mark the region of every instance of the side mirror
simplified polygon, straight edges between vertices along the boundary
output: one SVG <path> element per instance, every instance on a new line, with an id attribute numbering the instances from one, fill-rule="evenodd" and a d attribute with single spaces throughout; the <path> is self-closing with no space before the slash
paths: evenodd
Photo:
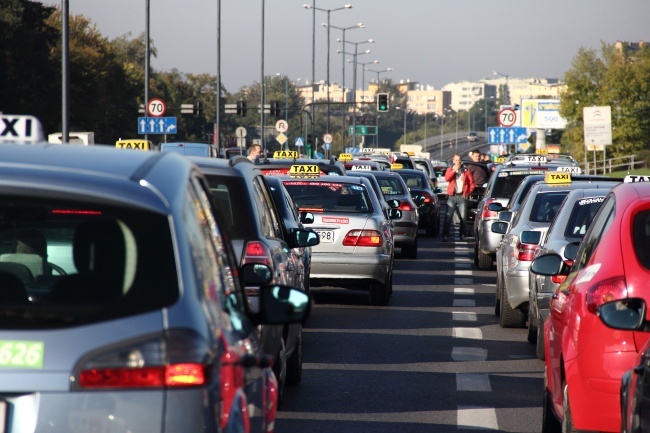
<path id="1" fill-rule="evenodd" d="M 596 313 L 602 322 L 610 328 L 622 330 L 643 330 L 646 326 L 645 318 L 646 314 L 646 304 L 644 300 L 639 298 L 628 298 L 605 303 L 598 307 Z"/>
<path id="2" fill-rule="evenodd" d="M 568 260 L 574 261 L 576 257 L 579 246 L 579 243 L 570 243 L 565 246 L 564 253 L 564 257 Z"/>
<path id="3" fill-rule="evenodd" d="M 514 212 L 510 211 L 501 211 L 500 213 L 499 211 L 498 217 L 499 221 L 510 222 L 512 221 Z"/>
<path id="4" fill-rule="evenodd" d="M 563 275 L 568 274 L 568 267 L 564 263 L 562 257 L 557 254 L 543 254 L 533 260 L 530 267 L 530 272 L 540 275 L 548 276 Z"/>
<path id="5" fill-rule="evenodd" d="M 266 265 L 262 264 L 254 263 L 249 263 L 242 266 L 241 270 L 243 278 L 244 284 L 247 286 L 256 286 L 265 285 L 271 282 L 273 277 L 272 271 L 270 267 Z"/>
<path id="6" fill-rule="evenodd" d="M 491 230 L 493 233 L 502 234 L 502 235 L 506 234 L 509 226 L 509 222 L 500 221 L 496 221 L 492 223 Z"/>
<path id="7" fill-rule="evenodd" d="M 292 241 L 290 247 L 294 248 L 297 247 L 307 247 L 317 245 L 320 243 L 320 239 L 317 233 L 311 229 L 296 229 L 292 232 L 291 237 Z"/>
<path id="8" fill-rule="evenodd" d="M 392 208 L 398 208 L 400 204 L 399 200 L 395 199 L 392 199 L 387 201 L 388 205 Z"/>
<path id="9" fill-rule="evenodd" d="M 539 245 L 543 233 L 540 231 L 523 231 L 520 236 L 520 239 L 522 243 L 526 244 Z"/>
<path id="10" fill-rule="evenodd" d="M 393 220 L 402 218 L 402 212 L 400 209 L 392 208 L 389 211 L 389 219 Z"/>
<path id="11" fill-rule="evenodd" d="M 436 194 L 441 194 L 443 191 L 441 187 L 436 187 L 435 190 L 434 190 Z"/>
<path id="12" fill-rule="evenodd" d="M 257 323 L 262 324 L 276 324 L 299 323 L 304 322 L 307 318 L 309 314 L 311 306 L 311 300 L 310 295 L 299 289 L 281 285 L 275 285 L 262 287 L 260 291 L 260 299 L 259 312 L 253 320 Z"/>
<path id="13" fill-rule="evenodd" d="M 419 207 L 423 205 L 425 201 L 425 197 L 423 195 L 417 194 L 414 197 L 413 195 L 413 200 L 418 207 Z"/>
<path id="14" fill-rule="evenodd" d="M 505 208 L 500 204 L 502 203 L 495 202 L 488 204 L 488 210 L 495 212 L 499 212 L 503 210 Z"/>
<path id="15" fill-rule="evenodd" d="M 313 224 L 314 221 L 314 217 L 313 213 L 304 211 L 300 213 L 300 222 L 304 224 Z"/>

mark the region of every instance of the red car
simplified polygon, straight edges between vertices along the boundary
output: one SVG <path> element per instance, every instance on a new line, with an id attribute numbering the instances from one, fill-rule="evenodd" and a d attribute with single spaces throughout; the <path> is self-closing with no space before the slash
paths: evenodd
<path id="1" fill-rule="evenodd" d="M 544 326 L 545 360 L 545 376 L 543 432 L 572 432 L 578 430 L 592 430 L 604 432 L 619 432 L 621 427 L 620 393 L 622 375 L 636 364 L 637 355 L 649 339 L 649 333 L 611 329 L 601 322 L 596 313 L 599 306 L 610 301 L 629 298 L 650 298 L 650 182 L 632 183 L 627 182 L 613 188 L 601 206 L 575 254 L 565 252 L 565 258 L 555 254 L 540 255 L 531 266 L 531 272 L 551 276 L 567 275 L 566 280 L 557 288 L 550 305 L 550 315 Z"/>

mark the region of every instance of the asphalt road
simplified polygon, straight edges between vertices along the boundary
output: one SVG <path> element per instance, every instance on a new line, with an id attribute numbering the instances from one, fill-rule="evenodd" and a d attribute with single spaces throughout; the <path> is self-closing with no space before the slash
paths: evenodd
<path id="1" fill-rule="evenodd" d="M 473 240 L 442 243 L 442 237 L 426 238 L 421 231 L 417 261 L 397 258 L 394 271 L 394 292 L 389 306 L 367 306 L 367 293 L 334 288 L 314 288 L 315 306 L 304 330 L 304 368 L 302 384 L 286 388 L 284 403 L 278 414 L 275 431 L 279 433 L 395 433 L 437 433 L 474 430 L 505 432 L 540 432 L 542 418 L 543 362 L 536 359 L 534 346 L 526 341 L 526 329 L 501 329 L 494 313 L 495 271 L 478 271 L 473 264 Z"/>

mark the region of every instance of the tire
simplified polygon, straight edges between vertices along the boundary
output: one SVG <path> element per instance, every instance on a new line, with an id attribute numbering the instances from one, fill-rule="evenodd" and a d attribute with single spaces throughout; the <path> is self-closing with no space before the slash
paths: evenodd
<path id="1" fill-rule="evenodd" d="M 495 303 L 494 314 L 498 317 L 500 314 L 501 293 L 502 291 L 501 280 L 497 274 L 496 290 L 495 291 Z"/>
<path id="2" fill-rule="evenodd" d="M 533 323 L 532 312 L 532 308 L 529 308 L 528 316 L 527 337 L 527 341 L 532 344 L 535 344 L 537 341 L 537 327 L 535 327 Z"/>
<path id="3" fill-rule="evenodd" d="M 478 267 L 479 263 L 478 256 L 478 242 L 475 242 L 474 249 L 474 265 Z"/>
<path id="4" fill-rule="evenodd" d="M 544 331 L 543 333 L 544 326 L 544 322 L 538 323 L 537 330 L 536 335 L 537 333 L 536 342 L 536 354 L 537 358 L 541 360 L 545 360 L 545 354 Z"/>
<path id="5" fill-rule="evenodd" d="M 418 237 L 416 236 L 412 245 L 407 245 L 409 246 L 402 247 L 402 253 L 406 259 L 416 259 L 417 257 L 418 241 Z"/>
<path id="6" fill-rule="evenodd" d="M 384 283 L 371 283 L 369 291 L 369 305 L 387 305 L 389 301 L 392 290 L 392 272 L 389 272 Z"/>
<path id="7" fill-rule="evenodd" d="M 543 410 L 542 429 L 542 433 L 562 433 L 562 427 L 554 412 L 549 392 L 545 388 L 543 395 Z"/>
<path id="8" fill-rule="evenodd" d="M 492 255 L 483 253 L 480 249 L 477 249 L 478 264 L 478 268 L 481 270 L 491 270 L 493 266 L 493 262 L 494 260 Z"/>
<path id="9" fill-rule="evenodd" d="M 507 298 L 507 290 L 503 281 L 501 287 L 500 307 L 499 316 L 499 323 L 502 328 L 523 328 L 526 324 L 526 314 L 520 310 L 511 308 Z"/>
<path id="10" fill-rule="evenodd" d="M 291 357 L 287 360 L 286 367 L 286 385 L 291 386 L 297 385 L 301 382 L 302 378 L 302 327 L 301 329 L 294 350 Z"/>

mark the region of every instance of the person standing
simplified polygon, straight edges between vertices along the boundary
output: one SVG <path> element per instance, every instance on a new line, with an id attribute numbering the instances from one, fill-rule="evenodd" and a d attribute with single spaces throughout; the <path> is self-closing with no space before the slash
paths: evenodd
<path id="1" fill-rule="evenodd" d="M 261 156 L 261 151 L 262 149 L 260 144 L 255 143 L 250 146 L 248 150 L 247 158 L 250 160 L 254 161 L 257 156 Z"/>
<path id="2" fill-rule="evenodd" d="M 459 234 L 461 242 L 465 240 L 467 230 L 466 226 L 467 198 L 473 191 L 475 187 L 474 180 L 470 171 L 462 165 L 462 157 L 458 154 L 454 154 L 452 160 L 452 166 L 447 168 L 444 176 L 448 183 L 447 192 L 448 196 L 447 201 L 447 206 L 443 228 L 443 242 L 447 242 L 450 228 L 453 216 L 456 212 L 460 221 Z"/>
<path id="3" fill-rule="evenodd" d="M 467 167 L 471 173 L 476 186 L 482 186 L 487 183 L 489 176 L 489 171 L 486 164 L 481 160 L 481 152 L 477 150 L 469 151 L 469 155 L 472 160 L 474 164 L 469 164 Z"/>

